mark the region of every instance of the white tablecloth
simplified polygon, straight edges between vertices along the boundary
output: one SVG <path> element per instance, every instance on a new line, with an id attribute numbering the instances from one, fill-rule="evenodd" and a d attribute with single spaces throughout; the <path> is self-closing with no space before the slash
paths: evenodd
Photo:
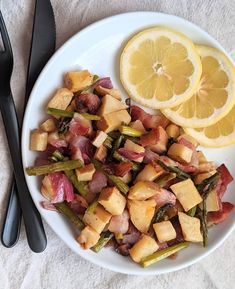
<path id="1" fill-rule="evenodd" d="M 195 265 L 181 271 L 161 276 L 141 277 L 118 274 L 101 268 L 89 263 L 73 253 L 52 231 L 48 226 L 44 223 L 48 241 L 47 249 L 41 254 L 32 253 L 27 244 L 24 228 L 22 228 L 19 242 L 13 249 L 7 249 L 0 245 L 0 289 L 48 289 L 56 288 L 71 289 L 75 288 L 88 289 L 141 288 L 176 289 L 180 288 L 201 289 L 230 289 L 235 288 L 235 231 L 225 243 L 210 256 Z M 61 46 L 65 41 L 82 28 L 95 21 L 108 16 L 128 11 L 143 10 L 159 11 L 180 16 L 195 23 L 215 37 L 235 59 L 235 0 L 184 0 L 179 1 L 171 0 L 139 0 L 52 0 L 55 14 L 57 29 L 57 47 Z M 15 62 L 12 83 L 12 89 L 18 112 L 22 110 L 25 87 L 26 70 L 30 43 L 34 4 L 33 0 L 2 0 L 0 3 L 12 43 Z M 2 122 L 0 119 L 0 185 L 1 189 L 0 200 L 0 225 L 2 224 L 10 182 L 12 169 Z"/>

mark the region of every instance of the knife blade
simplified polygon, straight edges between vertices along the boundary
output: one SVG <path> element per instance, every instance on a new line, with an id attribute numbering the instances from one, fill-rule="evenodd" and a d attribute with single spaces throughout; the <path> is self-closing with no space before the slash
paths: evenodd
<path id="1" fill-rule="evenodd" d="M 25 103 L 24 108 L 25 108 L 30 94 L 33 86 L 38 76 L 45 65 L 50 58 L 53 54 L 55 50 L 56 34 L 56 29 L 54 17 L 53 9 L 49 0 L 36 0 L 35 5 L 35 10 L 30 52 L 29 58 L 26 88 Z M 9 248 L 13 246 L 17 243 L 19 237 L 20 231 L 21 217 L 22 213 L 17 194 L 17 188 L 13 179 L 6 212 L 2 230 L 1 240 L 4 246 Z M 39 252 L 43 251 L 45 249 L 46 243 L 42 244 L 38 244 L 36 251 Z"/>

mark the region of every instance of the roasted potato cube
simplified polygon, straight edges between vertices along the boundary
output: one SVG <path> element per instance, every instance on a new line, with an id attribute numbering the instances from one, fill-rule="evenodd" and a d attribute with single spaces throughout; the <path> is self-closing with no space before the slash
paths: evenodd
<path id="1" fill-rule="evenodd" d="M 117 129 L 123 122 L 127 124 L 129 124 L 131 120 L 131 118 L 127 110 L 119 110 L 121 111 L 116 111 L 105 115 L 101 117 L 101 119 L 96 122 L 97 126 L 98 129 L 103 131 L 107 133 Z"/>
<path id="2" fill-rule="evenodd" d="M 157 237 L 160 243 L 161 242 L 166 242 L 176 238 L 176 232 L 173 226 L 170 221 L 164 221 L 157 223 L 153 224 L 153 227 Z"/>
<path id="3" fill-rule="evenodd" d="M 89 249 L 95 245 L 98 241 L 100 237 L 100 236 L 94 229 L 89 226 L 86 226 L 80 233 L 77 239 L 78 243 L 85 249 Z"/>
<path id="4" fill-rule="evenodd" d="M 199 164 L 202 164 L 207 162 L 207 160 L 204 154 L 202 153 L 204 152 L 199 151 L 198 150 L 197 155 L 199 162 Z"/>
<path id="5" fill-rule="evenodd" d="M 138 181 L 135 185 L 130 188 L 128 196 L 128 199 L 137 200 L 142 201 L 147 199 L 155 195 L 160 189 L 160 188 L 156 183 L 149 181 Z"/>
<path id="6" fill-rule="evenodd" d="M 83 70 L 81 71 L 72 71 L 65 74 L 64 81 L 66 88 L 73 92 L 81 91 L 89 86 L 93 83 L 93 75 L 87 70 Z"/>
<path id="7" fill-rule="evenodd" d="M 188 211 L 195 206 L 202 202 L 202 198 L 196 188 L 192 180 L 191 179 L 187 179 L 187 180 L 182 181 L 175 184 L 170 187 L 173 192 L 174 193 L 186 212 Z"/>
<path id="8" fill-rule="evenodd" d="M 51 141 L 60 139 L 60 137 L 57 131 L 53 132 L 51 132 L 48 134 L 47 143 L 50 143 Z"/>
<path id="9" fill-rule="evenodd" d="M 47 108 L 54 108 L 63 110 L 67 110 L 66 109 L 70 103 L 73 97 L 73 93 L 69 90 L 66 88 L 62 88 L 58 89 L 52 98 L 47 105 Z"/>
<path id="10" fill-rule="evenodd" d="M 171 145 L 167 153 L 169 157 L 184 164 L 186 164 L 190 163 L 192 157 L 193 151 L 187 147 L 181 144 L 175 143 Z"/>
<path id="11" fill-rule="evenodd" d="M 55 131 L 57 127 L 56 126 L 55 120 L 51 118 L 49 118 L 40 125 L 40 129 L 44 131 L 45 132 L 51 132 Z"/>
<path id="12" fill-rule="evenodd" d="M 155 152 L 160 154 L 164 153 L 167 149 L 168 140 L 168 136 L 165 130 L 160 126 L 156 129 L 158 129 L 159 138 L 157 144 L 153 145 L 150 145 L 150 149 Z"/>
<path id="13" fill-rule="evenodd" d="M 146 131 L 144 127 L 142 122 L 140 120 L 136 120 L 136 121 L 130 123 L 129 125 L 130 127 L 142 132 L 142 133 L 146 133 Z"/>
<path id="14" fill-rule="evenodd" d="M 154 215 L 156 204 L 157 203 L 153 200 L 140 201 L 134 200 L 128 200 L 128 207 L 130 215 L 131 220 L 134 225 L 140 232 L 145 233 L 147 232 L 151 223 L 151 221 Z"/>
<path id="15" fill-rule="evenodd" d="M 213 171 L 206 173 L 197 174 L 194 178 L 194 182 L 195 184 L 199 184 L 206 179 L 213 175 L 218 171 L 214 170 Z"/>
<path id="16" fill-rule="evenodd" d="M 214 171 L 216 168 L 216 166 L 214 162 L 212 161 L 210 162 L 199 163 L 199 165 L 197 169 L 197 172 L 200 173 L 204 173 Z"/>
<path id="17" fill-rule="evenodd" d="M 178 214 L 179 220 L 184 238 L 186 241 L 195 242 L 202 242 L 203 240 L 203 238 L 200 229 L 200 220 L 197 218 L 189 216 L 186 214 L 182 212 L 179 212 Z"/>
<path id="18" fill-rule="evenodd" d="M 166 132 L 169 138 L 177 139 L 178 136 L 179 138 L 180 132 L 180 127 L 172 123 L 173 124 L 169 124 L 166 128 Z"/>
<path id="19" fill-rule="evenodd" d="M 92 142 L 92 144 L 98 148 L 103 144 L 107 137 L 108 136 L 105 132 L 101 131 L 97 131 L 97 135 L 96 136 Z"/>
<path id="20" fill-rule="evenodd" d="M 103 145 L 102 145 L 98 148 L 97 148 L 95 153 L 94 158 L 95 159 L 99 161 L 104 162 L 105 159 L 107 155 L 107 151 L 108 151 L 106 147 Z"/>
<path id="21" fill-rule="evenodd" d="M 47 132 L 43 132 L 39 130 L 32 130 L 30 134 L 30 150 L 37 151 L 45 151 L 47 146 L 48 137 L 48 133 Z"/>
<path id="22" fill-rule="evenodd" d="M 123 182 L 127 184 L 132 180 L 132 176 L 131 172 L 126 173 L 123 177 L 119 177 Z"/>
<path id="23" fill-rule="evenodd" d="M 112 215 L 105 210 L 102 206 L 98 204 L 92 211 L 86 211 L 83 217 L 83 221 L 88 225 L 94 229 L 94 230 L 100 234 L 102 232 L 106 225 L 110 220 Z"/>
<path id="24" fill-rule="evenodd" d="M 124 145 L 124 148 L 127 150 L 138 153 L 144 153 L 145 151 L 144 147 L 140 146 L 141 145 L 136 144 L 130 140 L 128 139 L 127 139 Z M 143 161 L 143 157 L 140 157 L 134 160 L 137 162 L 141 162 Z"/>
<path id="25" fill-rule="evenodd" d="M 135 182 L 140 181 L 153 181 L 164 173 L 164 170 L 159 166 L 152 163 L 148 163 L 150 164 L 145 165 L 144 169 L 138 174 L 135 180 Z"/>
<path id="26" fill-rule="evenodd" d="M 198 142 L 191 136 L 186 134 L 183 134 L 181 135 L 176 139 L 179 140 L 182 138 L 186 139 L 188 141 L 194 145 L 196 148 L 198 146 Z"/>
<path id="27" fill-rule="evenodd" d="M 112 112 L 118 111 L 121 110 L 127 109 L 127 105 L 126 105 L 112 96 L 108 94 L 107 94 L 102 98 L 102 102 L 100 107 L 98 111 L 98 115 L 103 116 Z"/>
<path id="28" fill-rule="evenodd" d="M 212 190 L 209 194 L 206 200 L 206 206 L 207 212 L 211 212 L 220 210 L 220 200 L 218 194 L 216 190 Z"/>
<path id="29" fill-rule="evenodd" d="M 97 86 L 95 89 L 98 94 L 102 96 L 106 96 L 104 95 L 108 94 L 117 99 L 117 100 L 121 100 L 122 98 L 121 99 L 121 94 L 119 90 L 117 89 L 111 89 L 105 88 L 101 86 Z"/>
<path id="30" fill-rule="evenodd" d="M 147 235 L 142 235 L 141 239 L 129 250 L 131 258 L 137 263 L 141 261 L 141 259 L 150 255 L 157 251 L 159 247 L 156 241 L 151 237 Z"/>
<path id="31" fill-rule="evenodd" d="M 126 204 L 126 199 L 120 192 L 116 187 L 109 187 L 102 189 L 98 201 L 107 211 L 113 215 L 121 215 L 123 212 L 125 208 Z"/>
<path id="32" fill-rule="evenodd" d="M 81 168 L 77 168 L 76 171 L 75 169 L 78 181 L 91 181 L 92 179 L 93 174 L 95 173 L 95 169 L 94 164 L 90 163 L 92 164 L 85 165 L 85 166 Z"/>

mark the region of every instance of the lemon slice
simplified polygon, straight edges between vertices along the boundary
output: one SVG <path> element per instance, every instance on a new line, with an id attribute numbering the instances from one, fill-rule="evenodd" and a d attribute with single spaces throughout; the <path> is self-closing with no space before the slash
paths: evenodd
<path id="1" fill-rule="evenodd" d="M 170 109 L 166 109 L 162 110 L 163 114 L 172 121 L 181 126 L 195 128 L 206 127 L 216 123 L 226 115 L 232 108 L 235 102 L 235 70 L 233 65 L 229 59 L 221 52 L 214 48 L 206 46 L 198 46 L 197 50 L 201 58 L 202 64 L 202 75 L 197 90 L 191 98 L 180 105 Z"/>
<path id="2" fill-rule="evenodd" d="M 235 143 L 235 106 L 233 106 L 232 110 L 223 118 L 219 121 L 213 125 L 209 126 L 205 128 L 184 128 L 187 134 L 191 135 L 194 138 L 202 145 L 208 147 L 222 147 L 230 145 Z"/>
<path id="3" fill-rule="evenodd" d="M 176 106 L 192 96 L 200 80 L 201 74 L 201 62 L 194 45 L 187 37 L 173 30 L 162 27 L 154 27 L 140 32 L 131 38 L 125 47 L 121 55 L 120 66 L 120 76 L 122 84 L 130 96 L 137 102 L 145 106 L 156 109 Z"/>

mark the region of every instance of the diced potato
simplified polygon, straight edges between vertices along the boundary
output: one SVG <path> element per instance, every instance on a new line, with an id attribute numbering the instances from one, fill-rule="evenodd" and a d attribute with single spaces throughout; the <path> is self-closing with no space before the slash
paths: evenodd
<path id="1" fill-rule="evenodd" d="M 53 189 L 52 184 L 48 176 L 45 176 L 42 181 L 42 183 L 41 192 L 44 197 L 49 200 L 52 200 L 55 196 L 54 190 Z"/>
<path id="2" fill-rule="evenodd" d="M 203 238 L 200 229 L 200 220 L 197 218 L 189 216 L 186 214 L 182 212 L 179 212 L 178 214 L 181 227 L 184 238 L 186 241 L 195 242 L 202 242 L 203 240 Z"/>
<path id="3" fill-rule="evenodd" d="M 171 145 L 167 153 L 169 157 L 184 164 L 186 164 L 190 163 L 192 157 L 193 151 L 187 147 L 181 144 L 175 143 Z"/>
<path id="4" fill-rule="evenodd" d="M 140 146 L 141 145 L 136 144 L 130 140 L 128 139 L 127 139 L 124 145 L 124 148 L 127 150 L 138 153 L 144 153 L 145 151 L 144 147 Z M 138 157 L 140 158 L 135 159 L 135 162 L 141 162 L 143 161 L 143 157 Z"/>
<path id="5" fill-rule="evenodd" d="M 105 88 L 101 86 L 97 86 L 95 89 L 98 93 L 99 95 L 106 96 L 104 95 L 108 94 L 117 99 L 120 100 L 122 99 L 120 91 L 117 89 L 111 89 Z"/>
<path id="6" fill-rule="evenodd" d="M 100 237 L 100 236 L 94 229 L 89 226 L 86 226 L 80 233 L 77 239 L 77 240 L 84 249 L 89 249 L 95 245 L 98 241 Z"/>
<path id="7" fill-rule="evenodd" d="M 97 131 L 97 134 L 95 138 L 92 142 L 92 144 L 98 148 L 103 144 L 107 137 L 108 136 L 105 132 L 101 131 Z"/>
<path id="8" fill-rule="evenodd" d="M 179 126 L 176 125 L 172 123 L 173 124 L 169 124 L 166 128 L 166 132 L 169 138 L 177 139 L 177 136 L 178 138 L 180 134 L 180 130 Z"/>
<path id="9" fill-rule="evenodd" d="M 206 208 L 207 212 L 211 212 L 220 210 L 220 200 L 218 194 L 216 190 L 212 190 L 209 194 L 206 200 Z"/>
<path id="10" fill-rule="evenodd" d="M 108 150 L 107 149 L 104 145 L 102 145 L 98 148 L 97 148 L 95 153 L 94 158 L 95 159 L 99 161 L 104 162 L 105 159 L 107 155 Z"/>
<path id="11" fill-rule="evenodd" d="M 157 223 L 153 224 L 153 227 L 157 237 L 160 243 L 161 242 L 166 242 L 176 238 L 176 232 L 173 226 L 170 221 L 164 221 Z"/>
<path id="12" fill-rule="evenodd" d="M 118 111 L 121 110 L 127 109 L 127 105 L 126 105 L 112 96 L 108 94 L 107 94 L 102 98 L 102 102 L 100 107 L 98 111 L 98 115 L 103 116 L 112 112 Z"/>
<path id="13" fill-rule="evenodd" d="M 50 143 L 51 141 L 60 139 L 60 137 L 57 131 L 53 132 L 52 132 L 48 134 L 48 137 L 47 142 Z"/>
<path id="14" fill-rule="evenodd" d="M 196 148 L 198 146 L 198 142 L 191 136 L 186 134 L 183 134 L 181 135 L 176 139 L 179 140 L 182 138 L 186 139 L 188 141 L 194 145 Z"/>
<path id="15" fill-rule="evenodd" d="M 80 91 L 86 88 L 92 84 L 93 82 L 93 75 L 87 70 L 83 70 L 81 71 L 72 71 L 65 74 L 64 81 L 65 85 L 70 91 L 75 92 Z"/>
<path id="16" fill-rule="evenodd" d="M 138 181 L 135 185 L 130 188 L 128 196 L 128 199 L 137 200 L 142 201 L 147 199 L 155 195 L 160 189 L 160 187 L 156 184 L 154 182 L 148 181 Z"/>
<path id="17" fill-rule="evenodd" d="M 142 133 L 146 133 L 146 131 L 144 127 L 142 122 L 140 120 L 136 120 L 136 121 L 130 123 L 129 125 L 130 127 L 142 132 Z"/>
<path id="18" fill-rule="evenodd" d="M 128 110 L 119 110 L 121 111 L 116 111 L 108 114 L 101 117 L 101 119 L 96 122 L 97 126 L 98 129 L 103 131 L 107 133 L 117 129 L 122 123 L 129 124 L 131 120 L 131 117 L 127 111 Z"/>
<path id="19" fill-rule="evenodd" d="M 178 212 L 183 212 L 184 210 L 182 206 L 178 200 L 177 199 L 175 205 L 167 210 L 166 213 L 169 218 L 169 219 L 173 217 L 178 215 Z"/>
<path id="20" fill-rule="evenodd" d="M 145 165 L 144 169 L 138 174 L 135 180 L 135 182 L 140 181 L 153 181 L 164 173 L 164 170 L 159 166 L 152 163 L 148 163 L 150 164 Z"/>
<path id="21" fill-rule="evenodd" d="M 199 151 L 198 150 L 197 155 L 199 162 L 199 164 L 202 164 L 207 162 L 207 160 L 204 154 L 202 153 L 204 152 Z"/>
<path id="22" fill-rule="evenodd" d="M 40 125 L 40 129 L 44 131 L 45 132 L 51 132 L 55 131 L 57 127 L 56 126 L 55 120 L 51 118 L 49 118 Z"/>
<path id="23" fill-rule="evenodd" d="M 123 182 L 127 184 L 132 180 L 132 176 L 131 172 L 126 173 L 123 177 L 119 177 Z"/>
<path id="24" fill-rule="evenodd" d="M 125 208 L 126 204 L 126 199 L 120 192 L 116 187 L 109 187 L 102 189 L 98 201 L 107 211 L 113 215 L 121 215 L 123 212 Z"/>
<path id="25" fill-rule="evenodd" d="M 78 181 L 91 181 L 92 179 L 93 173 L 94 175 L 96 168 L 95 170 L 94 164 L 90 163 L 90 164 L 83 166 L 85 167 L 78 168 L 74 171 L 76 171 L 76 173 Z"/>
<path id="26" fill-rule="evenodd" d="M 112 215 L 105 210 L 102 206 L 98 204 L 92 211 L 86 211 L 83 217 L 83 221 L 88 225 L 94 229 L 94 230 L 100 234 L 102 232 L 106 225 L 110 220 Z"/>
<path id="27" fill-rule="evenodd" d="M 156 204 L 157 203 L 153 200 L 140 201 L 134 200 L 128 200 L 128 207 L 130 215 L 131 220 L 134 225 L 140 232 L 145 233 L 147 232 L 151 223 L 151 221 L 154 215 Z"/>
<path id="28" fill-rule="evenodd" d="M 52 98 L 47 105 L 47 108 L 54 108 L 63 110 L 67 110 L 66 109 L 70 103 L 73 97 L 73 93 L 69 90 L 66 88 L 62 88 L 58 89 Z"/>
<path id="29" fill-rule="evenodd" d="M 197 174 L 194 178 L 194 182 L 195 184 L 199 184 L 206 179 L 213 175 L 218 171 L 214 170 L 213 171 L 206 173 Z"/>
<path id="30" fill-rule="evenodd" d="M 155 152 L 160 154 L 164 153 L 167 149 L 168 140 L 168 136 L 165 130 L 160 126 L 156 129 L 158 129 L 159 138 L 157 144 L 153 145 L 150 146 L 150 149 Z"/>
<path id="31" fill-rule="evenodd" d="M 191 179 L 187 179 L 187 180 L 182 181 L 175 184 L 170 187 L 173 192 L 174 193 L 186 212 L 188 211 L 195 206 L 202 202 L 202 198 L 196 188 L 192 180 Z"/>
<path id="32" fill-rule="evenodd" d="M 216 168 L 216 166 L 214 162 L 212 161 L 210 162 L 199 163 L 199 165 L 197 169 L 198 174 L 199 173 L 210 172 L 215 170 Z"/>
<path id="33" fill-rule="evenodd" d="M 159 247 L 156 241 L 151 237 L 147 235 L 142 235 L 141 239 L 129 250 L 131 258 L 137 263 L 141 261 L 141 259 L 150 255 L 157 251 Z"/>
<path id="34" fill-rule="evenodd" d="M 47 146 L 48 137 L 48 133 L 47 132 L 43 132 L 39 130 L 32 130 L 30 134 L 30 150 L 37 151 L 45 151 Z"/>

